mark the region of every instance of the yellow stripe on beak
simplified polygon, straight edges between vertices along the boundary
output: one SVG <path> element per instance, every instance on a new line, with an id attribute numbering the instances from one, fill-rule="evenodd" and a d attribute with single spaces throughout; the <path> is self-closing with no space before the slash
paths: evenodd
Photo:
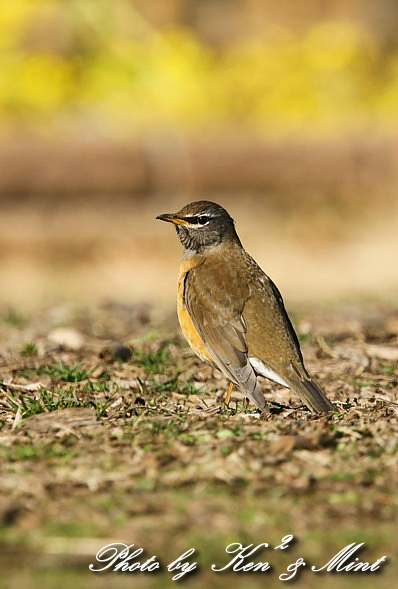
<path id="1" fill-rule="evenodd" d="M 157 219 L 172 223 L 176 225 L 190 225 L 190 223 L 184 219 L 180 217 L 179 217 L 175 214 L 169 214 L 165 213 L 167 214 L 162 214 L 156 217 L 156 219 Z"/>

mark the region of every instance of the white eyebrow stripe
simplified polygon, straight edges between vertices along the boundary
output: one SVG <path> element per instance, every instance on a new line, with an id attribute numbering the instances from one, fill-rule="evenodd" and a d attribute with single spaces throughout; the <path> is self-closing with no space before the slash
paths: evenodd
<path id="1" fill-rule="evenodd" d="M 190 215 L 183 217 L 182 218 L 188 223 L 190 227 L 194 228 L 199 227 L 203 227 L 209 223 L 210 219 L 215 217 L 210 217 L 209 215 L 199 214 L 197 215 Z M 199 223 L 197 220 L 196 222 L 190 221 L 194 219 L 198 220 L 201 217 L 208 217 L 208 220 L 204 223 Z"/>

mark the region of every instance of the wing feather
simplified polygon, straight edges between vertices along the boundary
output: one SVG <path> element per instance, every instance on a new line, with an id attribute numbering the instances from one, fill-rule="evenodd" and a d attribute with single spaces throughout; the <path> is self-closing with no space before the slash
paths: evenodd
<path id="1" fill-rule="evenodd" d="M 231 380 L 245 396 L 249 397 L 259 409 L 264 410 L 265 406 L 265 400 L 254 371 L 248 357 L 248 348 L 246 338 L 246 325 L 242 315 L 243 309 L 248 292 L 242 292 L 242 286 L 239 293 L 233 280 L 229 281 L 224 287 L 221 298 L 211 284 L 208 283 L 209 272 L 203 272 L 204 264 L 190 270 L 185 280 L 184 303 L 194 325 L 214 362 L 227 378 Z"/>

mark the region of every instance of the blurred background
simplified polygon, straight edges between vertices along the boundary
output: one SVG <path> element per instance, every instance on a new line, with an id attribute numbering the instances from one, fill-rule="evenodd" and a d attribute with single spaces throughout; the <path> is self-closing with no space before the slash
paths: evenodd
<path id="1" fill-rule="evenodd" d="M 236 220 L 242 243 L 277 283 L 289 303 L 336 302 L 343 300 L 394 301 L 398 292 L 397 252 L 398 248 L 398 8 L 395 0 L 300 0 L 72 0 L 15 0 L 1 4 L 0 20 L 0 306 L 25 308 L 71 299 L 84 302 L 108 299 L 149 302 L 167 306 L 174 303 L 175 283 L 180 247 L 172 228 L 154 220 L 157 214 L 174 211 L 190 201 L 204 198 L 222 203 Z"/>

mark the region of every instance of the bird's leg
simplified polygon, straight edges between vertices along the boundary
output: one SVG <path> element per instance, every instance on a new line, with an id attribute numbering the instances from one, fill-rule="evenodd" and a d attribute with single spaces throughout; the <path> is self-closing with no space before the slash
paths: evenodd
<path id="1" fill-rule="evenodd" d="M 224 399 L 224 403 L 228 408 L 229 404 L 231 395 L 233 387 L 233 382 L 229 381 L 228 387 Z"/>

